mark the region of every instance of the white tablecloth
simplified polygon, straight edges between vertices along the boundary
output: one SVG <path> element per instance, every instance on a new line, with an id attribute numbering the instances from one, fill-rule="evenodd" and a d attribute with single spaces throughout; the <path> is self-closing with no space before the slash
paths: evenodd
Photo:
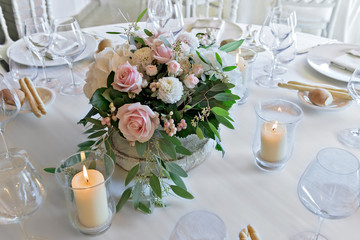
<path id="1" fill-rule="evenodd" d="M 317 217 L 308 211 L 300 202 L 297 195 L 297 183 L 303 171 L 319 150 L 326 147 L 338 147 L 346 149 L 360 157 L 360 150 L 345 147 L 337 140 L 336 133 L 344 128 L 359 126 L 360 106 L 354 104 L 345 110 L 336 112 L 325 112 L 312 109 L 302 104 L 294 91 L 282 89 L 264 89 L 251 82 L 248 102 L 243 105 L 235 107 L 234 116 L 236 122 L 234 131 L 222 127 L 221 135 L 226 153 L 224 159 L 215 149 L 205 162 L 189 172 L 189 176 L 185 181 L 190 192 L 195 196 L 195 200 L 186 200 L 173 197 L 166 198 L 167 208 L 158 208 L 149 216 L 134 210 L 131 204 L 126 204 L 120 212 L 115 215 L 111 228 L 101 235 L 90 238 L 96 240 L 138 240 L 142 239 L 167 240 L 178 219 L 183 215 L 193 210 L 204 209 L 218 214 L 225 222 L 230 239 L 237 240 L 240 229 L 251 223 L 258 231 L 264 240 L 287 240 L 291 235 L 304 230 L 315 230 L 317 226 Z M 63 96 L 57 93 L 56 100 L 48 109 L 48 114 L 39 120 L 32 114 L 20 114 L 7 126 L 6 133 L 8 144 L 12 147 L 19 147 L 27 150 L 31 160 L 44 179 L 47 189 L 47 198 L 41 209 L 26 221 L 28 232 L 52 240 L 77 239 L 90 239 L 72 227 L 67 216 L 64 195 L 53 174 L 45 173 L 42 169 L 59 165 L 59 161 L 76 152 L 78 144 L 86 139 L 83 126 L 76 123 L 91 109 L 85 96 Z M 254 105 L 259 101 L 268 98 L 282 98 L 300 105 L 304 112 L 304 117 L 298 126 L 293 155 L 283 170 L 270 173 L 259 170 L 255 165 L 251 146 L 255 127 Z M 319 83 L 326 83 L 345 88 L 345 83 L 328 78 L 318 73 L 307 64 L 305 55 L 300 55 L 288 65 L 288 72 L 282 77 L 286 80 L 292 80 Z M 345 219 L 324 221 L 322 233 L 334 240 L 339 239 L 356 240 L 360 239 L 360 230 L 359 225 L 360 211 Z M 0 225 L 0 240 L 20 239 L 20 231 L 16 225 Z M 123 171 L 117 166 L 112 185 L 116 202 L 124 189 L 123 180 Z M 69 71 L 66 65 L 48 69 L 50 75 L 58 77 L 63 83 L 69 81 Z M 254 77 L 263 73 L 263 65 L 269 57 L 263 52 L 254 65 Z M 91 58 L 75 63 L 75 71 L 77 75 L 84 77 Z M 118 29 L 113 26 L 93 28 L 90 32 L 97 31 L 101 36 L 106 31 Z M 312 40 L 310 35 L 300 35 L 298 42 Z M 316 36 L 313 41 L 320 41 Z"/>

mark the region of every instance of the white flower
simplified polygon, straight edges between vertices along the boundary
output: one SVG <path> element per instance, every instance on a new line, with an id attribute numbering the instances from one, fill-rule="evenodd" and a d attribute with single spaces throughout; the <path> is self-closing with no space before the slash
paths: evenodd
<path id="1" fill-rule="evenodd" d="M 86 74 L 86 83 L 83 88 L 84 93 L 86 97 L 90 99 L 95 91 L 99 88 L 108 86 L 107 85 L 107 79 L 109 72 L 105 72 L 98 68 L 97 67 L 95 62 L 91 64 L 90 63 L 89 70 Z"/>
<path id="2" fill-rule="evenodd" d="M 183 92 L 183 86 L 179 79 L 172 77 L 164 77 L 160 79 L 158 83 L 159 87 L 157 98 L 162 100 L 163 102 L 172 104 L 175 103 L 181 99 Z"/>
<path id="3" fill-rule="evenodd" d="M 142 71 L 144 71 L 146 66 L 151 64 L 153 60 L 153 54 L 152 49 L 148 48 L 150 47 L 145 47 L 140 49 L 139 49 L 134 52 L 130 61 L 132 65 L 134 65 L 138 66 L 138 69 Z"/>
<path id="4" fill-rule="evenodd" d="M 186 44 L 193 50 L 197 49 L 199 46 L 199 42 L 198 38 L 194 35 L 190 33 L 186 32 L 182 32 L 177 38 L 177 41 L 181 41 L 179 42 Z"/>

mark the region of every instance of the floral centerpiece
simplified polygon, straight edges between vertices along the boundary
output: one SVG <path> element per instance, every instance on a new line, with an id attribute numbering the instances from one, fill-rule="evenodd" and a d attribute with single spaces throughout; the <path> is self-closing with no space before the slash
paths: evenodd
<path id="1" fill-rule="evenodd" d="M 160 204 L 163 197 L 167 194 L 175 194 L 183 198 L 192 199 L 193 195 L 189 193 L 181 177 L 187 177 L 187 173 L 175 162 L 168 159 L 176 159 L 178 155 L 192 155 L 191 151 L 184 147 L 179 139 L 195 134 L 201 139 L 208 138 L 216 140 L 216 150 L 223 151 L 219 129 L 221 124 L 233 130 L 232 120 L 228 112 L 239 96 L 234 94 L 237 78 L 242 76 L 235 64 L 235 58 L 226 53 L 235 50 L 241 45 L 242 41 L 236 41 L 217 48 L 213 47 L 212 41 L 205 41 L 204 35 L 198 36 L 186 32 L 182 33 L 175 39 L 171 34 L 164 32 L 151 32 L 147 30 L 141 31 L 137 24 L 146 11 L 139 16 L 137 21 L 125 29 L 124 33 L 112 33 L 121 35 L 127 39 L 126 43 L 106 48 L 95 55 L 95 61 L 90 65 L 84 88 L 84 93 L 90 100 L 92 107 L 88 114 L 79 122 L 85 125 L 89 124 L 93 125 L 86 131 L 89 141 L 79 144 L 80 150 L 99 149 L 106 151 L 108 155 L 115 159 L 110 136 L 116 132 L 128 141 L 129 148 L 135 148 L 139 156 L 144 156 L 146 172 L 140 171 L 140 163 L 135 166 L 128 172 L 125 182 L 127 188 L 123 193 L 117 207 L 118 211 L 128 199 L 132 199 L 135 208 L 147 212 L 151 212 L 150 201 Z"/>

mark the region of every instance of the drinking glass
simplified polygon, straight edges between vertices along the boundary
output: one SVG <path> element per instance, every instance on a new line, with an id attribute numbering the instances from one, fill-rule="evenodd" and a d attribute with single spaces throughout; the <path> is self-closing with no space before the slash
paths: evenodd
<path id="1" fill-rule="evenodd" d="M 5 147 L 6 152 L 8 152 L 8 148 L 5 140 L 4 133 L 6 124 L 17 115 L 21 107 L 21 104 L 19 99 L 15 91 L 7 79 L 1 74 L 0 75 L 0 134 Z"/>
<path id="2" fill-rule="evenodd" d="M 53 21 L 52 26 L 51 42 L 50 47 L 50 52 L 55 55 L 64 59 L 68 65 L 70 69 L 71 73 L 71 83 L 66 84 L 60 88 L 60 92 L 65 95 L 79 95 L 83 93 L 83 86 L 85 82 L 82 80 L 75 81 L 73 70 L 73 63 L 76 58 L 84 51 L 86 47 L 86 43 L 85 38 L 78 23 L 76 19 L 72 17 L 67 17 L 65 18 L 58 18 Z"/>
<path id="3" fill-rule="evenodd" d="M 48 23 L 45 19 L 41 17 L 28 19 L 24 21 L 24 40 L 27 46 L 27 48 L 34 52 L 41 61 L 44 77 L 44 79 L 39 79 L 36 83 L 37 85 L 52 88 L 56 87 L 58 83 L 58 79 L 54 78 L 48 78 L 46 71 L 46 66 L 45 62 L 50 43 L 50 37 L 51 31 L 50 27 Z"/>
<path id="4" fill-rule="evenodd" d="M 38 69 L 35 63 L 35 60 L 32 52 L 28 49 L 25 50 L 20 52 L 13 48 L 10 48 L 9 53 L 9 66 L 11 75 L 14 80 L 18 80 L 26 77 L 32 81 L 34 81 L 38 75 Z M 21 57 L 26 64 L 21 63 L 15 60 L 18 59 L 18 54 L 21 54 Z"/>
<path id="5" fill-rule="evenodd" d="M 351 215 L 358 209 L 359 203 L 360 182 L 359 175 L 359 160 L 351 153 L 342 149 L 336 148 L 326 148 L 319 151 L 315 159 L 311 162 L 302 175 L 298 184 L 298 196 L 303 205 L 310 211 L 319 217 L 319 224 L 316 232 L 301 232 L 293 236 L 290 240 L 326 240 L 327 238 L 320 234 L 320 229 L 324 218 L 333 219 L 345 218 Z"/>
<path id="6" fill-rule="evenodd" d="M 170 32 L 175 36 L 184 29 L 184 21 L 182 11 L 182 6 L 180 1 L 176 0 L 174 0 L 172 3 L 172 14 L 168 21 L 166 22 L 164 26 L 165 30 L 169 31 Z"/>
<path id="7" fill-rule="evenodd" d="M 24 239 L 37 239 L 37 238 L 28 236 L 28 235 L 24 229 L 23 223 L 24 219 L 36 212 L 42 204 L 45 198 L 45 188 L 42 180 L 35 168 L 32 165 L 24 154 L 13 152 L 7 152 L 9 153 L 1 152 L 0 157 L 0 224 L 9 224 L 18 223 L 21 229 Z"/>
<path id="8" fill-rule="evenodd" d="M 348 146 L 356 148 L 360 148 L 360 128 L 350 128 L 342 130 L 338 133 L 338 137 L 339 141 Z M 357 104 L 360 104 L 360 68 L 354 71 L 347 85 L 347 87 L 348 91 Z"/>
<path id="9" fill-rule="evenodd" d="M 172 1 L 170 0 L 149 0 L 148 3 L 148 13 L 149 17 L 155 26 L 159 28 L 164 28 L 165 25 L 173 15 L 173 8 Z"/>
<path id="10" fill-rule="evenodd" d="M 275 78 L 274 70 L 276 65 L 277 59 L 278 54 L 289 48 L 293 44 L 294 40 L 294 27 L 292 18 L 287 14 L 284 14 L 278 6 L 270 12 L 260 30 L 259 35 L 259 41 L 272 55 L 272 62 L 270 74 L 268 75 L 259 76 L 256 80 L 256 83 L 264 87 L 270 88 L 277 87 L 277 84 L 282 80 Z"/>

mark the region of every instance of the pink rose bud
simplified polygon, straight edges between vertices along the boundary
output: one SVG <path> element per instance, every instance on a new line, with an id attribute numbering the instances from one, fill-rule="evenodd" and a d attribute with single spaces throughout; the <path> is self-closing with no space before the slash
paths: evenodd
<path id="1" fill-rule="evenodd" d="M 157 67 L 154 65 L 147 65 L 146 68 L 146 74 L 150 76 L 155 76 L 158 72 Z"/>
<path id="2" fill-rule="evenodd" d="M 184 80 L 184 83 L 187 88 L 191 89 L 195 87 L 199 82 L 199 79 L 193 74 L 189 74 L 191 75 L 187 75 Z"/>
<path id="3" fill-rule="evenodd" d="M 200 77 L 201 75 L 204 71 L 204 70 L 203 66 L 199 64 L 195 64 L 193 67 L 192 71 L 195 76 Z"/>
<path id="4" fill-rule="evenodd" d="M 175 75 L 180 69 L 180 65 L 177 61 L 173 60 L 171 60 L 168 64 L 168 71 L 170 74 L 174 74 Z"/>
<path id="5" fill-rule="evenodd" d="M 162 42 L 163 41 L 159 39 L 155 39 L 153 43 L 152 48 L 154 51 L 154 55 L 153 57 L 160 63 L 167 63 L 171 61 L 173 57 L 173 51 Z"/>
<path id="6" fill-rule="evenodd" d="M 131 92 L 137 94 L 139 94 L 142 89 L 141 84 L 142 86 L 142 77 L 140 73 L 137 70 L 136 66 L 133 66 L 129 64 L 129 62 L 124 63 L 126 64 L 120 65 L 118 66 L 115 72 L 114 81 L 112 84 L 113 88 L 119 91 L 124 92 Z"/>

